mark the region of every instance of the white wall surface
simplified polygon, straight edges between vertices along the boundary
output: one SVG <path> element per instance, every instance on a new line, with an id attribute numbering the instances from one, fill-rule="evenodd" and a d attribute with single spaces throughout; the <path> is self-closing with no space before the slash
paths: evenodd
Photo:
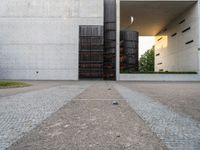
<path id="1" fill-rule="evenodd" d="M 198 50 L 199 44 L 199 7 L 198 3 L 193 6 L 193 7 L 186 11 L 170 23 L 166 28 L 167 30 L 163 32 L 160 32 L 156 37 L 155 55 L 160 54 L 159 56 L 155 56 L 155 71 L 160 71 L 158 70 L 163 69 L 165 71 L 171 71 L 192 72 L 198 72 L 199 64 Z M 190 27 L 191 29 L 183 33 L 181 32 L 185 29 L 187 28 Z M 195 42 L 186 45 L 185 43 L 189 41 L 192 40 Z M 181 24 L 178 23 L 183 20 L 184 18 L 185 20 L 186 21 Z M 170 36 L 175 33 L 177 33 L 177 35 L 173 37 Z M 162 39 L 158 41 L 161 37 Z M 159 66 L 159 63 L 163 63 L 161 64 Z"/>
<path id="2" fill-rule="evenodd" d="M 1 0 L 0 9 L 0 79 L 18 79 L 53 80 L 78 80 L 78 62 L 79 40 L 79 25 L 103 25 L 103 0 L 36 0 Z"/>

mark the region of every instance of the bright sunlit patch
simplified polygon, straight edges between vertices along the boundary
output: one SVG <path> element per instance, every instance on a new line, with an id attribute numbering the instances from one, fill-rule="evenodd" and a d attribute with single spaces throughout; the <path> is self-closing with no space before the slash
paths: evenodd
<path id="1" fill-rule="evenodd" d="M 141 57 L 141 55 L 142 55 L 148 50 L 152 48 L 153 45 L 154 47 L 155 43 L 155 37 L 153 36 L 140 36 L 139 39 L 139 57 Z"/>
<path id="2" fill-rule="evenodd" d="M 155 39 L 155 44 L 156 42 L 155 46 L 155 50 L 163 49 L 167 47 L 168 45 L 168 37 L 166 36 L 156 36 Z"/>

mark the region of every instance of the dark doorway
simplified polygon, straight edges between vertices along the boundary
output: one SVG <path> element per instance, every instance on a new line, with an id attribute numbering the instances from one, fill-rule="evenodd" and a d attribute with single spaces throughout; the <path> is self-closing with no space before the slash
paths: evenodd
<path id="1" fill-rule="evenodd" d="M 84 26 L 80 26 L 79 31 L 79 74 L 79 78 L 82 79 L 92 79 L 90 78 L 99 79 L 103 79 L 103 61 L 104 45 L 103 40 L 104 42 L 103 33 L 103 26 L 89 25 L 82 25 Z"/>

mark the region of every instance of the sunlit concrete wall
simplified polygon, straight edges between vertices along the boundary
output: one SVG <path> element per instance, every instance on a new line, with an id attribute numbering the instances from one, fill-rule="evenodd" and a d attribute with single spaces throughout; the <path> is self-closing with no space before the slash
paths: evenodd
<path id="1" fill-rule="evenodd" d="M 193 7 L 186 11 L 174 20 L 156 36 L 155 57 L 155 71 L 171 71 L 192 72 L 198 72 L 199 70 L 199 59 L 198 55 L 199 41 L 199 5 L 197 2 Z M 187 28 L 188 30 L 184 32 Z"/>
<path id="2" fill-rule="evenodd" d="M 1 0 L 0 9 L 0 79 L 15 79 L 58 80 L 78 80 L 78 65 L 79 35 L 79 25 L 103 25 L 103 0 Z"/>

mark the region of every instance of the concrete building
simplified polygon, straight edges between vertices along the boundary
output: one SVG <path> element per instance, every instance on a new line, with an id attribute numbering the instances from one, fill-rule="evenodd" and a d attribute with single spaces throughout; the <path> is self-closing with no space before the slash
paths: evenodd
<path id="1" fill-rule="evenodd" d="M 0 7 L 0 79 L 21 79 L 44 80 L 79 80 L 79 30 L 80 26 L 90 25 L 105 26 L 104 8 L 104 0 L 16 0 L 2 0 Z M 156 36 L 156 54 L 155 71 L 169 71 L 196 72 L 200 73 L 200 41 L 199 37 L 200 31 L 200 2 L 196 0 L 124 0 L 116 0 L 116 26 L 115 30 L 116 34 L 115 61 L 116 80 L 135 79 L 140 75 L 128 75 L 120 74 L 120 48 L 120 29 L 124 29 L 129 23 L 129 17 L 134 16 L 135 20 L 134 24 L 130 29 L 138 31 L 141 36 Z M 186 79 L 194 78 L 195 77 L 189 76 Z"/>
<path id="2" fill-rule="evenodd" d="M 152 1 L 150 0 L 146 1 L 140 0 L 136 1 L 132 0 L 121 1 L 120 9 L 121 13 L 121 28 L 126 26 L 128 22 L 127 18 L 131 15 L 135 17 L 135 23 L 132 27 L 132 30 L 135 30 L 139 32 L 141 36 L 155 36 L 155 71 L 170 72 L 195 72 L 200 73 L 200 60 L 199 53 L 200 42 L 199 38 L 200 30 L 199 26 L 200 16 L 200 5 L 199 1 L 195 0 L 176 0 L 170 1 L 166 0 Z M 182 78 L 184 80 L 190 80 L 194 79 L 199 81 L 198 76 L 176 75 L 124 75 L 119 75 L 120 80 L 172 80 L 178 80 Z"/>
<path id="3" fill-rule="evenodd" d="M 180 16 L 177 17 L 173 20 L 162 30 L 156 35 L 156 55 L 155 70 L 158 71 L 173 71 L 198 72 L 199 70 L 199 60 L 198 56 L 199 40 L 199 24 L 198 5 L 191 2 L 190 7 L 182 12 Z"/>
<path id="4" fill-rule="evenodd" d="M 93 1 L 89 0 L 1 0 L 0 11 L 0 79 L 24 79 L 47 80 L 78 80 L 79 60 L 79 25 L 103 25 L 103 0 L 97 0 Z"/>

